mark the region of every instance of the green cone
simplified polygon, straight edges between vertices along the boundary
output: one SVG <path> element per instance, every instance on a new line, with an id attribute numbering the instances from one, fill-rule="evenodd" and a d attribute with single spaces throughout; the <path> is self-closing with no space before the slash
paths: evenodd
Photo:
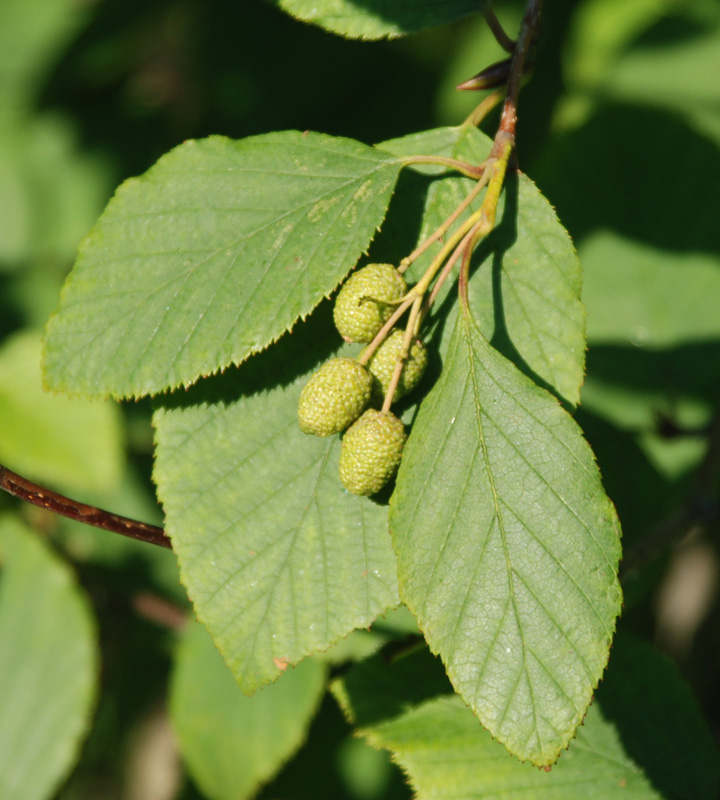
<path id="1" fill-rule="evenodd" d="M 313 374 L 301 393 L 298 408 L 298 415 L 300 427 L 303 432 L 320 436 L 327 436 L 342 431 L 357 419 L 369 402 L 372 386 L 372 377 L 365 367 L 361 366 L 355 359 L 343 357 L 330 360 Z"/>
<path id="2" fill-rule="evenodd" d="M 339 332 L 346 340 L 366 343 L 371 341 L 391 315 L 394 307 L 386 303 L 398 300 L 403 297 L 407 290 L 406 282 L 392 264 L 370 264 L 351 275 L 338 294 L 334 308 L 334 321 Z"/>
<path id="3" fill-rule="evenodd" d="M 398 357 L 401 353 L 404 336 L 404 331 L 394 328 L 369 361 L 367 366 L 375 380 L 373 388 L 373 401 L 382 400 L 388 390 Z M 412 390 L 420 380 L 427 366 L 428 356 L 426 348 L 420 340 L 414 339 L 411 343 L 409 354 L 405 362 L 395 394 L 394 399 L 398 399 Z"/>
<path id="4" fill-rule="evenodd" d="M 340 456 L 340 475 L 342 483 L 351 492 L 358 495 L 371 495 L 382 489 L 395 473 L 400 463 L 406 438 L 405 430 L 402 423 L 393 413 L 368 409 L 347 431 L 343 437 Z"/>

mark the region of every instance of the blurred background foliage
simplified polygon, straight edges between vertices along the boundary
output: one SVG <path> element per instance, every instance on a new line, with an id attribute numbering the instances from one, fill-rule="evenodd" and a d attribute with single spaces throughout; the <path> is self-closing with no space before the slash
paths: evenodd
<path id="1" fill-rule="evenodd" d="M 481 17 L 390 42 L 351 42 L 295 21 L 264 0 L 5 0 L 0 5 L 0 463 L 58 491 L 147 522 L 161 522 L 150 479 L 153 446 L 148 403 L 93 403 L 43 394 L 39 367 L 42 327 L 53 310 L 78 245 L 121 180 L 146 170 L 161 154 L 185 139 L 218 133 L 237 138 L 284 128 L 316 130 L 373 142 L 464 120 L 479 98 L 453 91 L 456 84 L 503 56 Z M 521 95 L 519 163 L 547 195 L 575 240 L 585 271 L 589 342 L 587 383 L 578 417 L 600 461 L 606 486 L 621 515 L 627 553 L 625 626 L 675 657 L 716 734 L 720 723 L 720 615 L 718 611 L 718 496 L 720 355 L 720 5 L 713 0 L 561 0 L 547 4 L 534 78 Z M 221 730 L 213 747 L 247 748 L 232 719 L 209 719 L 183 700 L 192 674 L 225 669 L 203 637 L 185 624 L 190 610 L 170 553 L 47 515 L 2 495 L 0 502 L 0 714 L 30 720 L 44 707 L 51 737 L 29 736 L 22 770 L 0 769 L 0 797 L 145 800 L 239 797 L 194 770 L 193 724 Z M 334 700 L 316 698 L 303 713 L 314 716 L 308 741 L 260 796 L 359 800 L 409 797 L 409 790 L 387 756 L 354 739 Z M 33 670 L 44 634 L 14 620 L 44 620 L 67 644 L 52 681 Z M 350 636 L 334 657 L 337 662 L 373 652 L 384 641 L 412 629 L 411 620 L 394 618 L 384 630 Z M 206 703 L 219 714 L 244 702 L 231 681 Z M 23 731 L 0 733 L 0 765 L 16 763 Z M 495 10 L 510 32 L 517 28 L 523 5 L 515 0 L 497 0 Z M 217 754 L 232 784 L 232 749 Z M 285 759 L 303 737 L 288 729 Z M 66 661 L 77 685 L 71 693 L 61 668 Z M 177 738 L 170 731 L 167 707 L 172 706 Z"/>

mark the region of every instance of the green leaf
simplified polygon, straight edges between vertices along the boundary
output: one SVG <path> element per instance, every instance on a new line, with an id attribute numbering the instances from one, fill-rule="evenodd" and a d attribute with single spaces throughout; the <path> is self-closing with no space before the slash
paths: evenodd
<path id="1" fill-rule="evenodd" d="M 304 21 L 313 23 L 329 31 L 351 38 L 374 39 L 387 37 L 392 38 L 409 34 L 427 28 L 441 26 L 479 11 L 478 4 L 472 0 L 448 0 L 440 4 L 432 0 L 376 0 L 338 0 L 272 0 L 284 11 Z"/>
<path id="2" fill-rule="evenodd" d="M 43 391 L 40 370 L 41 343 L 39 334 L 24 332 L 6 340 L 0 350 L 0 460 L 18 472 L 66 491 L 98 491 L 117 486 L 122 471 L 123 459 L 120 415 L 114 403 L 54 396 Z"/>
<path id="3" fill-rule="evenodd" d="M 458 697 L 439 694 L 435 687 L 423 685 L 426 656 L 420 652 L 375 670 L 375 658 L 358 665 L 331 686 L 348 718 L 359 727 L 359 734 L 376 747 L 387 748 L 407 774 L 419 800 L 430 798 L 488 798 L 568 800 L 591 797 L 595 800 L 615 800 L 619 795 L 634 800 L 711 800 L 717 796 L 719 784 L 718 754 L 710 733 L 687 686 L 680 679 L 676 668 L 649 646 L 626 636 L 617 636 L 605 680 L 575 739 L 551 771 L 542 771 L 514 759 L 485 731 Z"/>
<path id="4" fill-rule="evenodd" d="M 239 362 L 268 346 L 331 293 L 364 252 L 383 219 L 399 169 L 398 159 L 352 140 L 289 131 L 234 141 L 220 137 L 189 141 L 162 157 L 144 176 L 124 182 L 81 247 L 78 260 L 63 293 L 59 311 L 47 327 L 45 376 L 52 388 L 95 395 L 137 396 L 187 384 Z"/>
<path id="5" fill-rule="evenodd" d="M 658 351 L 626 346 L 597 346 L 590 349 L 589 356 L 590 373 L 582 395 L 583 408 L 633 436 L 656 469 L 673 482 L 697 467 L 705 455 L 707 447 L 705 438 L 697 435 L 668 436 L 663 429 L 664 421 L 670 422 L 681 430 L 702 431 L 709 425 L 720 397 L 720 343 L 717 339 Z M 624 476 L 628 468 L 627 462 L 623 459 L 609 470 Z M 646 509 L 636 498 L 634 503 L 645 519 L 650 519 Z M 677 496 L 674 508 L 684 502 L 682 496 Z M 662 500 L 667 501 L 670 497 L 665 493 Z"/>
<path id="6" fill-rule="evenodd" d="M 0 796 L 5 800 L 39 800 L 52 797 L 74 761 L 92 709 L 97 668 L 93 625 L 88 607 L 67 567 L 59 561 L 33 536 L 10 517 L 6 516 L 0 519 L 0 559 L 2 566 L 0 585 Z"/>
<path id="7" fill-rule="evenodd" d="M 675 252 L 608 231 L 597 231 L 589 234 L 579 246 L 584 270 L 583 297 L 588 309 L 590 350 L 588 379 L 582 391 L 582 405 L 617 426 L 638 436 L 642 446 L 664 473 L 679 475 L 693 468 L 704 457 L 706 444 L 701 437 L 666 437 L 655 434 L 659 413 L 664 413 L 679 425 L 692 429 L 707 425 L 720 398 L 720 316 L 717 312 L 717 298 L 720 294 L 720 263 L 715 252 Z M 635 504 L 647 516 L 646 507 Z M 612 471 L 623 470 L 619 463 Z"/>
<path id="8" fill-rule="evenodd" d="M 644 244 L 608 231 L 599 231 L 587 236 L 580 249 L 585 274 L 583 297 L 589 312 L 588 338 L 593 342 L 616 343 L 654 349 L 698 341 L 720 339 L 720 319 L 717 302 L 720 291 L 720 262 L 715 254 L 703 253 L 674 252 Z"/>
<path id="9" fill-rule="evenodd" d="M 572 127 L 582 122 L 592 109 L 594 95 L 602 84 L 618 57 L 643 30 L 661 15 L 668 7 L 673 5 L 673 0 L 638 0 L 630 4 L 617 0 L 586 0 L 572 16 L 563 59 L 563 76 L 569 90 L 561 99 L 558 128 L 567 125 Z"/>
<path id="10" fill-rule="evenodd" d="M 181 576 L 201 621 L 205 624 L 243 690 L 250 693 L 311 652 L 324 650 L 356 627 L 367 627 L 386 607 L 397 604 L 396 564 L 387 530 L 387 508 L 345 492 L 338 478 L 339 437 L 319 438 L 301 433 L 297 420 L 297 402 L 309 370 L 317 366 L 318 352 L 329 355 L 325 341 L 330 323 L 328 303 L 322 311 L 267 352 L 252 358 L 245 366 L 198 385 L 196 393 L 158 410 L 154 419 L 157 431 L 156 483 L 166 514 L 166 527 L 180 562 Z"/>
<path id="11" fill-rule="evenodd" d="M 656 249 L 685 256 L 705 253 L 717 261 L 720 250 L 720 231 L 714 211 L 720 204 L 720 148 L 710 139 L 699 134 L 671 113 L 651 108 L 604 103 L 583 127 L 560 139 L 553 140 L 533 174 L 555 205 L 564 223 L 573 234 L 581 255 L 585 238 L 593 232 L 611 231 L 627 240 L 646 244 Z M 628 180 L 641 162 L 654 167 L 645 171 L 642 181 Z M 667 171 L 662 166 L 676 162 L 681 157 L 681 168 Z M 698 185 L 703 187 L 702 202 L 690 202 L 698 198 Z"/>
<path id="12" fill-rule="evenodd" d="M 630 757 L 643 768 L 648 777 L 664 798 L 676 798 L 680 800 L 714 800 L 720 795 L 720 757 L 715 739 L 690 688 L 683 680 L 675 664 L 648 644 L 620 631 L 615 639 L 608 669 L 596 696 L 604 715 L 613 722 L 620 734 L 624 748 Z"/>
<path id="13" fill-rule="evenodd" d="M 452 694 L 452 689 L 440 660 L 433 656 L 424 645 L 414 645 L 408 650 L 393 654 L 392 659 L 379 655 L 368 658 L 356 665 L 345 675 L 331 684 L 331 690 L 349 721 L 360 728 L 367 728 L 387 720 L 402 716 L 408 709 L 421 704 L 434 696 Z"/>
<path id="14" fill-rule="evenodd" d="M 454 686 L 488 729 L 517 756 L 543 766 L 554 762 L 581 722 L 604 667 L 621 599 L 616 573 L 620 550 L 619 527 L 612 505 L 604 493 L 593 456 L 574 421 L 551 396 L 533 384 L 490 347 L 473 321 L 460 315 L 440 379 L 423 404 L 406 447 L 390 509 L 390 526 L 398 558 L 401 597 L 415 615 L 432 650 L 442 656 Z"/>
<path id="15" fill-rule="evenodd" d="M 458 696 L 435 699 L 411 711 L 404 717 L 367 732 L 369 743 L 392 750 L 399 764 L 408 774 L 417 790 L 418 800 L 431 797 L 485 798 L 500 795 L 508 800 L 525 800 L 529 797 L 551 798 L 555 800 L 576 800 L 580 797 L 591 797 L 595 800 L 615 800 L 619 795 L 630 800 L 662 800 L 663 796 L 654 790 L 642 772 L 623 751 L 619 737 L 598 708 L 591 708 L 576 740 L 551 771 L 545 772 L 513 760 L 478 723 Z"/>
<path id="16" fill-rule="evenodd" d="M 458 696 L 437 698 L 407 712 L 404 716 L 361 732 L 371 744 L 391 750 L 402 769 L 407 772 L 419 800 L 430 798 L 453 798 L 482 799 L 502 796 L 503 800 L 526 800 L 530 797 L 557 800 L 576 800 L 581 797 L 591 797 L 595 800 L 615 800 L 619 795 L 630 800 L 662 800 L 663 796 L 654 790 L 642 772 L 624 752 L 618 735 L 596 706 L 591 708 L 576 740 L 550 772 L 543 772 L 530 765 L 517 762 L 485 731 Z"/>
<path id="17" fill-rule="evenodd" d="M 685 117 L 699 130 L 707 132 L 717 140 L 720 136 L 719 89 L 716 81 L 707 79 L 720 71 L 720 15 L 714 3 L 689 4 L 684 7 L 669 0 L 641 0 L 632 4 L 609 0 L 595 0 L 584 4 L 574 21 L 572 43 L 566 62 L 566 73 L 575 96 L 571 94 L 565 114 L 570 118 L 581 116 L 578 111 L 600 98 L 604 101 L 609 98 L 668 109 Z"/>
<path id="18" fill-rule="evenodd" d="M 509 174 L 498 210 L 498 225 L 476 256 L 477 267 L 470 282 L 470 302 L 482 331 L 504 353 L 553 387 L 572 404 L 577 404 L 584 375 L 585 345 L 585 314 L 581 301 L 581 269 L 571 241 L 548 202 L 526 175 Z M 380 146 L 398 155 L 413 155 L 431 152 L 479 164 L 489 155 L 492 141 L 475 128 L 468 126 L 434 131 L 384 143 Z M 433 180 L 428 188 L 419 240 L 426 238 L 451 214 L 473 187 L 473 181 L 449 173 L 445 178 Z M 438 248 L 434 248 L 413 267 L 412 274 L 419 278 Z M 437 300 L 438 307 L 455 286 L 452 282 Z M 437 173 L 437 167 L 420 169 L 429 174 Z M 470 207 L 474 211 L 480 207 L 482 197 Z"/>
<path id="19" fill-rule="evenodd" d="M 260 786 L 273 776 L 302 743 L 325 688 L 325 667 L 317 661 L 307 660 L 295 669 L 290 669 L 275 683 L 249 698 L 242 693 L 204 628 L 193 623 L 184 633 L 176 658 L 171 690 L 171 717 L 182 755 L 192 776 L 204 794 L 212 800 L 240 800 L 251 797 Z"/>

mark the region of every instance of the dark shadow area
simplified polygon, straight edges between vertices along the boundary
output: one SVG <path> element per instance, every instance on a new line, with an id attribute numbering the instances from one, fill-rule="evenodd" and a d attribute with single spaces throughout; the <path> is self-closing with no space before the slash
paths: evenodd
<path id="1" fill-rule="evenodd" d="M 381 228 L 371 244 L 367 259 L 369 263 L 380 262 L 397 264 L 417 247 L 421 231 L 422 221 L 428 192 L 432 184 L 445 178 L 445 174 L 434 176 L 425 175 L 410 169 L 403 169 L 400 173 L 386 216 Z"/>
<path id="2" fill-rule="evenodd" d="M 332 798 L 336 800 L 357 800 L 357 794 L 351 793 L 340 775 L 338 756 L 340 747 L 348 737 L 352 736 L 353 730 L 345 720 L 334 698 L 327 693 L 316 718 L 309 729 L 308 741 L 278 776 L 259 793 L 259 800 L 273 800 L 277 798 L 297 798 L 301 800 L 317 800 L 321 798 Z M 379 798 L 383 800 L 405 800 L 410 798 L 411 794 L 398 769 L 394 768 L 388 777 L 388 782 Z"/>
<path id="3" fill-rule="evenodd" d="M 4 338 L 21 327 L 25 321 L 11 295 L 15 280 L 13 273 L 3 274 L 0 274 L 0 337 Z"/>
<path id="4" fill-rule="evenodd" d="M 555 387 L 535 372 L 524 358 L 513 340 L 507 322 L 504 301 L 504 280 L 503 261 L 506 253 L 517 240 L 518 196 L 519 187 L 517 174 L 511 172 L 506 179 L 504 194 L 504 205 L 502 215 L 492 233 L 482 242 L 473 255 L 470 281 L 471 307 L 473 290 L 472 276 L 480 269 L 490 270 L 490 285 L 484 287 L 492 292 L 493 327 L 490 342 L 494 348 L 514 364 L 518 369 L 535 383 L 557 397 L 568 410 L 572 410 L 572 406 L 560 395 Z"/>
<path id="5" fill-rule="evenodd" d="M 263 0 L 244 0 L 240 3 L 223 0 L 111 0 L 96 6 L 89 23 L 64 56 L 40 98 L 42 106 L 70 112 L 81 129 L 84 147 L 113 155 L 121 177 L 144 171 L 163 153 L 186 139 L 221 134 L 236 138 L 283 129 L 313 130 L 374 142 L 434 126 L 434 100 L 441 75 L 435 65 L 451 52 L 452 36 L 424 32 L 433 59 L 420 58 L 400 40 L 375 42 L 349 41 L 292 18 Z M 398 96 L 403 97 L 403 114 L 397 115 Z"/>
<path id="6" fill-rule="evenodd" d="M 678 396 L 699 398 L 714 404 L 720 403 L 720 341 L 715 340 L 680 345 L 662 350 L 655 350 L 618 345 L 593 345 L 588 352 L 587 371 L 592 377 L 609 384 L 619 385 L 645 392 L 663 393 L 670 399 Z"/>
<path id="7" fill-rule="evenodd" d="M 262 351 L 251 356 L 241 365 L 230 367 L 223 372 L 203 378 L 187 389 L 180 389 L 157 398 L 157 406 L 170 409 L 204 404 L 233 403 L 243 396 L 248 396 L 270 390 L 275 387 L 289 385 L 299 377 L 328 360 L 341 346 L 340 336 L 332 326 L 332 302 L 325 299 L 307 320 L 297 322 L 291 333 L 285 333 L 278 341 Z"/>
<path id="8" fill-rule="evenodd" d="M 382 652 L 355 665 L 344 678 L 344 688 L 359 727 L 373 725 L 393 718 L 411 708 L 442 694 L 452 694 L 453 690 L 440 659 L 432 655 L 424 644 L 411 646 L 406 652 L 393 653 L 393 646 L 384 648 Z"/>
<path id="9" fill-rule="evenodd" d="M 684 43 L 707 36 L 708 28 L 695 19 L 686 15 L 670 13 L 664 16 L 644 31 L 634 41 L 630 47 L 634 50 L 643 48 L 654 49 L 678 43 Z"/>
<path id="10" fill-rule="evenodd" d="M 610 103 L 601 108 L 577 131 L 553 141 L 533 177 L 552 203 L 577 244 L 592 231 L 607 229 L 671 252 L 720 253 L 720 227 L 717 220 L 717 210 L 720 206 L 720 151 L 714 142 L 698 133 L 676 116 L 660 110 Z"/>
<path id="11" fill-rule="evenodd" d="M 538 44 L 532 78 L 522 90 L 519 101 L 519 116 L 517 132 L 517 160 L 521 169 L 534 177 L 538 158 L 552 138 L 552 121 L 558 101 L 565 90 L 563 71 L 564 50 L 572 17 L 578 6 L 577 0 L 556 0 L 551 7 L 545 9 L 542 19 L 540 40 Z M 494 129 L 488 134 L 494 136 Z"/>
<path id="12" fill-rule="evenodd" d="M 126 758 L 132 743 L 132 733 L 152 709 L 159 709 L 167 684 L 167 676 L 171 666 L 175 634 L 140 616 L 132 604 L 136 593 L 147 593 L 152 585 L 152 576 L 142 558 L 130 558 L 119 569 L 115 566 L 102 567 L 88 564 L 78 565 L 81 583 L 91 598 L 94 612 L 98 620 L 99 646 L 102 668 L 97 707 L 94 712 L 93 723 L 63 796 L 103 797 L 115 798 L 117 787 L 125 781 Z"/>
<path id="13" fill-rule="evenodd" d="M 600 467 L 604 486 L 616 507 L 623 528 L 623 544 L 626 549 L 642 537 L 647 531 L 664 519 L 677 507 L 683 496 L 682 490 L 674 486 L 658 472 L 638 445 L 632 433 L 622 431 L 580 407 L 577 412 L 576 418 L 592 448 Z"/>
<path id="14" fill-rule="evenodd" d="M 715 800 L 720 786 L 716 748 L 690 689 L 681 679 L 675 666 L 651 646 L 620 631 L 615 637 L 609 665 L 595 698 L 605 718 L 614 724 L 627 754 L 643 771 L 660 796 L 669 800 Z"/>

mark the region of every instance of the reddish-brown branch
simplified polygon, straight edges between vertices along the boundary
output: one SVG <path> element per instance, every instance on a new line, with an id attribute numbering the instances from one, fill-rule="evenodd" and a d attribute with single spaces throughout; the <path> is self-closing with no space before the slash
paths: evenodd
<path id="1" fill-rule="evenodd" d="M 528 0 L 517 41 L 512 57 L 508 82 L 508 92 L 504 105 L 498 130 L 498 134 L 503 133 L 515 138 L 517 119 L 517 103 L 525 65 L 530 51 L 538 36 L 542 0 Z M 494 151 L 490 156 L 498 156 Z"/>
<path id="2" fill-rule="evenodd" d="M 11 495 L 36 506 L 77 521 L 139 540 L 167 548 L 172 548 L 170 540 L 162 528 L 125 517 L 74 500 L 43 487 L 0 465 L 0 487 Z"/>

